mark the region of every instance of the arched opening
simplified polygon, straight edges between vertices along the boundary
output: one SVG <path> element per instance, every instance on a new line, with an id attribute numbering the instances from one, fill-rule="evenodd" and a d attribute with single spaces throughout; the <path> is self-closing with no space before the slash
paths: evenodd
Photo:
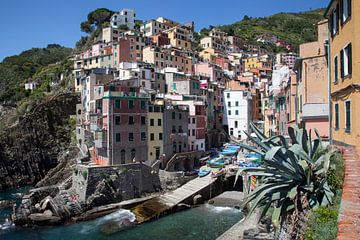
<path id="1" fill-rule="evenodd" d="M 131 151 L 131 161 L 135 162 L 134 161 L 136 156 L 136 151 L 137 150 L 133 149 Z"/>
<path id="2" fill-rule="evenodd" d="M 126 153 L 125 150 L 121 150 L 120 154 L 120 158 L 121 164 L 125 164 L 126 160 L 124 159 L 126 159 L 125 155 L 126 157 Z"/>

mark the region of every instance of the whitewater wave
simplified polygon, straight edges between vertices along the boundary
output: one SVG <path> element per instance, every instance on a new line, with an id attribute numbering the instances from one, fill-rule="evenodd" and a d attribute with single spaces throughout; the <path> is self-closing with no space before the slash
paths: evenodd
<path id="1" fill-rule="evenodd" d="M 111 232 L 121 230 L 128 223 L 134 223 L 136 219 L 135 215 L 130 211 L 124 209 L 120 209 L 120 210 L 102 217 L 93 221 L 83 225 L 80 231 L 81 234 L 87 234 L 98 231 L 99 229 L 101 230 L 105 228 L 106 227 L 112 227 L 112 229 L 107 231 L 108 230 L 103 230 L 106 232 Z"/>
<path id="2" fill-rule="evenodd" d="M 5 222 L 1 224 L 0 225 L 0 231 L 4 231 L 9 230 L 15 227 L 15 224 L 10 221 L 7 219 L 5 219 Z"/>
<path id="3" fill-rule="evenodd" d="M 209 204 L 205 204 L 206 208 L 210 209 L 209 210 L 209 211 L 217 213 L 228 212 L 241 212 L 241 209 L 237 209 L 232 207 L 230 207 L 214 206 Z"/>

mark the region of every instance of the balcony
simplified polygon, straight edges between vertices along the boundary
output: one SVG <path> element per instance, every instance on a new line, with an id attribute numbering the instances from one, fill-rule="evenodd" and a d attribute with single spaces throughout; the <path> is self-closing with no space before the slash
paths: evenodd
<path id="1" fill-rule="evenodd" d="M 148 94 L 144 93 L 129 92 L 111 91 L 107 91 L 103 93 L 105 98 L 117 97 L 134 98 L 147 98 L 149 97 Z"/>
<path id="2" fill-rule="evenodd" d="M 98 148 L 105 148 L 107 145 L 107 131 L 103 130 L 105 131 L 99 131 L 95 132 L 95 147 Z"/>

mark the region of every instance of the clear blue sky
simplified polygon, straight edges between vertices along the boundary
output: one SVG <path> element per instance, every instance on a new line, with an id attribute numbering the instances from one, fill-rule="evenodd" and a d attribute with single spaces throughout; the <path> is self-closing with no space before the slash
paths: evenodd
<path id="1" fill-rule="evenodd" d="M 136 10 L 138 19 L 147 20 L 162 16 L 184 23 L 190 21 L 194 21 L 197 30 L 210 25 L 228 24 L 242 19 L 244 15 L 255 17 L 266 16 L 280 12 L 298 12 L 327 6 L 329 0 L 225 0 L 218 1 L 214 0 L 166 0 L 8 0 L 1 1 L 0 14 L 0 62 L 4 57 L 16 54 L 33 47 L 44 47 L 49 43 L 57 43 L 69 47 L 73 47 L 82 34 L 79 27 L 81 22 L 85 20 L 88 13 L 97 8 L 104 7 L 112 10 L 117 11 L 123 8 L 132 8 Z"/>

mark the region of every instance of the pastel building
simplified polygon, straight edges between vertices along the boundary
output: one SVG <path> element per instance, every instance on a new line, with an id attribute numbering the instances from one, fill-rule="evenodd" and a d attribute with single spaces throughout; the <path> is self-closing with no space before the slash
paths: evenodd
<path id="1" fill-rule="evenodd" d="M 98 164 L 105 165 L 113 165 L 124 164 L 133 162 L 146 161 L 148 157 L 148 146 L 147 142 L 148 118 L 147 120 L 148 104 L 149 98 L 147 94 L 136 91 L 130 91 L 129 87 L 118 85 L 119 86 L 109 85 L 104 90 L 102 101 L 102 113 L 101 130 L 95 132 L 95 160 Z"/>
<path id="2" fill-rule="evenodd" d="M 111 18 L 110 21 L 111 27 L 116 28 L 118 28 L 122 26 L 122 25 L 126 25 L 130 30 L 134 29 L 135 25 L 135 20 L 136 14 L 134 10 L 130 9 L 124 9 L 119 12 L 115 13 Z"/>
<path id="3" fill-rule="evenodd" d="M 148 46 L 143 49 L 143 58 L 144 62 L 150 63 L 154 64 L 155 68 L 159 68 L 159 69 L 168 67 L 172 67 L 176 68 L 180 71 L 187 73 L 191 73 L 193 70 L 192 58 L 188 56 L 186 52 L 173 48 L 161 48 L 153 46 Z"/>
<path id="4" fill-rule="evenodd" d="M 252 116 L 251 93 L 239 86 L 238 88 L 233 87 L 230 89 L 224 89 L 224 97 L 225 101 L 224 108 L 224 112 L 223 125 L 227 126 L 228 132 L 229 135 L 241 140 L 247 139 L 245 132 L 250 132 L 249 126 Z"/>
<path id="5" fill-rule="evenodd" d="M 329 138 L 329 103 L 328 74 L 327 53 L 324 44 L 328 38 L 328 27 L 327 20 L 317 23 L 318 41 L 307 43 L 300 45 L 300 50 L 299 59 L 296 65 L 296 69 L 298 74 L 298 104 L 297 118 L 299 122 L 301 122 L 306 129 L 317 129 L 322 137 Z"/>

